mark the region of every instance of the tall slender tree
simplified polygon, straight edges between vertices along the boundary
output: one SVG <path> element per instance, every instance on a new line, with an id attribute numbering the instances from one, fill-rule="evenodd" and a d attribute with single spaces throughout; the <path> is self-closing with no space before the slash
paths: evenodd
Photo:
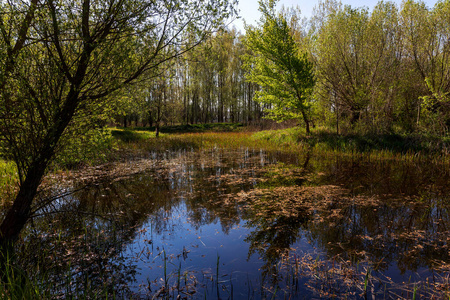
<path id="1" fill-rule="evenodd" d="M 312 63 L 308 60 L 307 53 L 301 52 L 292 35 L 292 31 L 285 17 L 275 11 L 276 1 L 272 0 L 259 1 L 259 7 L 262 17 L 257 27 L 248 27 L 244 43 L 253 54 L 246 55 L 247 80 L 262 86 L 261 90 L 256 93 L 256 100 L 262 103 L 270 105 L 268 117 L 277 120 L 296 119 L 300 118 L 304 121 L 307 133 L 310 134 L 310 123 L 309 108 L 312 103 L 311 96 L 315 82 Z"/>

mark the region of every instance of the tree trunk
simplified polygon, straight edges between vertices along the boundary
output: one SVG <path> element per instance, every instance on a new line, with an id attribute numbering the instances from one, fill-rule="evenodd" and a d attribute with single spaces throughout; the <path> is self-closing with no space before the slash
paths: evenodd
<path id="1" fill-rule="evenodd" d="M 60 112 L 55 118 L 52 125 L 48 129 L 45 141 L 32 160 L 27 170 L 23 182 L 21 182 L 19 191 L 14 201 L 12 206 L 7 213 L 0 227 L 0 248 L 8 247 L 16 241 L 30 216 L 32 203 L 37 192 L 37 190 L 55 153 L 57 145 L 63 133 L 73 117 L 75 111 L 79 101 L 79 86 L 84 76 L 87 65 L 81 64 L 79 78 L 75 79 L 76 83 L 71 88 L 66 98 L 65 103 Z"/>
<path id="2" fill-rule="evenodd" d="M 351 119 L 350 122 L 352 126 L 356 124 L 360 119 L 361 115 L 361 112 L 358 110 L 352 109 L 351 115 Z"/>
<path id="3" fill-rule="evenodd" d="M 26 177 L 25 181 L 21 184 L 19 192 L 12 206 L 7 213 L 0 227 L 0 243 L 3 247 L 8 245 L 12 245 L 17 239 L 19 235 L 29 218 L 31 206 L 33 200 L 37 192 L 37 189 L 45 172 L 46 164 L 36 162 L 30 169 Z"/>
<path id="4" fill-rule="evenodd" d="M 310 122 L 305 111 L 303 109 L 302 111 L 302 116 L 305 123 L 306 131 L 306 132 L 309 136 L 310 132 Z"/>
<path id="5" fill-rule="evenodd" d="M 24 181 L 21 183 L 19 191 L 14 201 L 12 206 L 7 213 L 0 227 L 0 245 L 5 246 L 3 245 L 13 244 L 18 238 L 30 216 L 32 203 L 42 179 L 51 160 L 54 155 L 56 146 L 64 130 L 67 126 L 73 114 L 73 110 L 67 119 L 59 118 L 58 123 L 54 126 L 54 130 L 49 130 L 48 138 L 36 157 L 32 162 L 26 174 Z"/>
<path id="6" fill-rule="evenodd" d="M 157 117 L 155 123 L 155 137 L 159 137 L 160 128 L 161 116 L 161 97 L 158 101 L 157 112 Z"/>

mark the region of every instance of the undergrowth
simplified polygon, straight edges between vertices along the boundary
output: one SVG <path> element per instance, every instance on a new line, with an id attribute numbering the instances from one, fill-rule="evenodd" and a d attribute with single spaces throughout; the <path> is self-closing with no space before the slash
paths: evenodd
<path id="1" fill-rule="evenodd" d="M 189 124 L 175 125 L 163 126 L 159 129 L 161 133 L 189 133 L 210 132 L 234 132 L 239 131 L 244 128 L 244 123 L 207 123 L 205 124 Z M 151 127 L 139 127 L 133 128 L 133 131 L 155 131 L 155 126 Z M 125 128 L 120 128 L 123 130 L 128 130 Z"/>
<path id="2" fill-rule="evenodd" d="M 1 160 L 0 158 L 0 207 L 2 207 L 6 204 L 10 202 L 15 194 L 18 186 L 18 177 L 16 168 L 15 164 L 9 161 Z"/>
<path id="3" fill-rule="evenodd" d="M 5 258 L 0 258 L 2 261 L 2 279 L 0 282 L 0 299 L 50 299 L 51 295 L 43 291 L 40 286 L 41 284 L 37 281 L 30 280 L 28 274 L 15 264 L 8 254 Z"/>
<path id="4" fill-rule="evenodd" d="M 53 170 L 66 169 L 72 169 L 84 166 L 85 165 L 94 165 L 106 162 L 110 159 L 109 153 L 113 152 L 116 145 L 115 139 L 113 137 L 110 130 L 106 128 L 97 128 L 89 131 L 82 135 L 78 136 L 72 137 L 69 142 L 65 141 L 69 138 L 65 137 L 61 142 L 65 144 L 61 152 L 57 154 L 51 167 Z"/>
<path id="5" fill-rule="evenodd" d="M 407 158 L 413 156 L 427 156 L 432 157 L 441 156 L 445 156 L 449 153 L 450 147 L 449 139 L 429 136 L 391 134 L 378 135 L 372 134 L 361 135 L 353 134 L 339 135 L 323 129 L 314 130 L 310 135 L 305 134 L 304 130 L 299 128 L 294 127 L 286 129 L 261 131 L 254 134 L 252 138 L 257 141 L 262 140 L 268 143 L 273 143 L 281 147 L 286 147 L 291 149 L 308 147 L 318 151 L 330 151 L 345 154 L 360 154 L 369 153 L 388 158 L 392 158 L 400 156 Z"/>

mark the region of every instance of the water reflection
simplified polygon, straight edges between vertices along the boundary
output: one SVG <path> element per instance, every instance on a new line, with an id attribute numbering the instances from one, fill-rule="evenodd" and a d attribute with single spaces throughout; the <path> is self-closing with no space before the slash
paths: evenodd
<path id="1" fill-rule="evenodd" d="M 367 163 L 354 161 L 349 164 L 344 161 L 336 160 L 330 172 L 318 180 L 319 184 L 333 184 L 345 187 L 349 192 L 349 196 L 329 204 L 328 211 L 324 210 L 319 216 L 329 221 L 312 223 L 309 229 L 312 237 L 331 255 L 344 253 L 366 252 L 371 262 L 379 262 L 376 267 L 386 271 L 394 261 L 401 272 L 416 271 L 422 267 L 432 268 L 436 261 L 449 261 L 449 253 L 448 237 L 450 221 L 449 216 L 449 203 L 448 170 L 439 170 L 443 166 L 404 164 L 396 162 Z"/>
<path id="2" fill-rule="evenodd" d="M 203 298 L 230 298 L 245 295 L 261 299 L 276 291 L 288 290 L 292 295 L 305 295 L 306 291 L 342 296 L 361 291 L 368 268 L 374 271 L 372 275 L 383 274 L 390 277 L 388 284 L 394 294 L 398 292 L 397 285 L 419 270 L 422 280 L 432 275 L 432 270 L 450 264 L 449 203 L 448 169 L 436 165 L 338 157 L 321 157 L 311 151 L 299 154 L 271 153 L 247 149 L 229 151 L 214 149 L 203 152 L 191 151 L 152 153 L 147 160 L 129 162 L 127 168 L 140 170 L 118 180 L 107 176 L 89 187 L 58 200 L 58 205 L 46 207 L 46 216 L 36 217 L 30 224 L 19 254 L 27 270 L 39 270 L 38 274 L 47 274 L 60 284 L 53 291 L 65 295 L 95 286 L 103 293 L 114 293 L 126 296 L 176 296 L 182 292 L 185 296 Z M 339 263 L 341 272 L 327 273 L 331 281 L 316 288 L 311 280 L 336 267 Z M 70 185 L 72 189 L 82 188 L 83 182 Z M 340 275 L 341 283 L 330 284 Z M 365 293 L 378 294 L 373 283 L 373 290 Z M 364 272 L 357 270 L 358 265 L 365 266 Z M 141 169 L 149 160 L 151 167 Z M 354 279 L 363 274 L 361 283 Z M 220 273 L 228 279 L 218 278 Z M 350 272 L 353 286 L 349 284 Z"/>

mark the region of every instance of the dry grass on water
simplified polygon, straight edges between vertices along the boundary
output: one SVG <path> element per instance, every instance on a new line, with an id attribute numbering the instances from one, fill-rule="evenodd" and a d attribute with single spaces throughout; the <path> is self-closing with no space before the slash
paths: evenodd
<path id="1" fill-rule="evenodd" d="M 121 129 L 112 128 L 111 133 L 117 145 L 107 155 L 107 161 L 115 161 L 119 158 L 148 153 L 150 151 L 204 150 L 215 148 L 235 149 L 244 147 L 259 150 L 295 153 L 313 152 L 316 156 L 332 157 L 339 156 L 344 158 L 349 157 L 360 160 L 384 160 L 420 163 L 449 164 L 449 157 L 445 142 L 428 140 L 424 138 L 392 135 L 378 136 L 337 135 L 322 129 L 317 129 L 310 135 L 306 135 L 302 129 L 297 127 L 284 129 L 257 131 L 246 130 L 242 128 L 238 131 L 214 131 L 179 133 L 161 133 L 157 139 L 153 131 Z"/>
<path id="2" fill-rule="evenodd" d="M 448 168 L 449 158 L 445 153 L 428 153 L 411 149 L 397 152 L 394 148 L 368 149 L 362 151 L 355 142 L 341 139 L 331 141 L 324 138 L 312 137 L 308 138 L 298 134 L 297 129 L 257 132 L 214 132 L 171 134 L 162 134 L 157 139 L 153 132 L 120 130 L 113 129 L 112 134 L 117 141 L 117 148 L 109 153 L 109 161 L 113 162 L 125 157 L 147 153 L 151 151 L 202 150 L 218 148 L 236 149 L 244 147 L 269 151 L 279 151 L 302 154 L 306 152 L 313 152 L 315 156 L 336 156 L 358 160 L 375 161 L 383 163 L 411 163 L 416 164 L 431 163 Z M 268 224 L 271 217 L 280 216 L 297 219 L 308 216 L 315 225 L 334 224 L 345 217 L 339 209 L 330 210 L 331 204 L 337 197 L 341 201 L 372 208 L 377 206 L 377 199 L 360 197 L 360 198 L 349 197 L 348 192 L 337 186 L 307 187 L 286 186 L 275 187 L 269 182 L 260 181 L 260 188 L 232 196 L 227 194 L 227 201 L 232 203 L 236 201 L 247 205 L 246 210 L 255 212 L 254 219 L 265 218 Z M 312 278 L 308 283 L 310 289 L 325 297 L 340 297 L 339 292 L 348 291 L 347 296 L 364 296 L 377 280 L 392 286 L 396 284 L 370 270 L 370 261 L 362 254 L 358 254 L 357 262 L 338 256 L 322 260 L 321 255 L 305 255 L 301 258 L 287 253 L 276 267 L 280 270 L 286 270 L 289 275 L 288 285 L 298 281 L 300 277 Z M 409 297 L 398 295 L 397 299 L 413 299 L 416 293 L 426 296 L 441 296 L 449 298 L 450 283 L 448 277 L 442 277 L 431 283 L 423 281 L 420 285 L 406 284 L 402 288 L 406 290 Z M 0 160 L 0 198 L 3 202 L 13 197 L 17 189 L 17 173 L 13 163 Z M 278 164 L 275 169 L 262 171 L 273 173 L 269 180 L 276 181 L 278 176 L 284 180 L 293 176 L 304 176 L 301 171 L 295 172 L 290 168 L 282 168 Z M 124 176 L 125 167 L 118 164 L 113 171 L 119 175 Z M 140 163 L 138 171 L 155 166 Z M 94 169 L 101 173 L 94 175 L 99 177 L 105 169 Z M 395 296 L 388 291 L 388 296 Z"/>
<path id="3" fill-rule="evenodd" d="M 231 148 L 249 147 L 262 148 L 271 144 L 261 140 L 256 140 L 252 138 L 252 133 L 248 132 L 217 132 L 195 133 L 171 134 L 162 134 L 157 139 L 152 133 L 144 132 L 134 132 L 126 137 L 124 133 L 119 133 L 119 131 L 113 131 L 113 135 L 119 140 L 119 148 L 126 150 L 153 151 L 179 150 L 184 149 L 192 149 Z"/>
<path id="4" fill-rule="evenodd" d="M 289 291 L 296 291 L 298 282 L 301 278 L 307 278 L 306 286 L 316 294 L 327 298 L 344 299 L 356 297 L 366 297 L 370 295 L 387 299 L 414 299 L 419 297 L 429 299 L 450 299 L 450 282 L 449 278 L 450 266 L 445 262 L 435 262 L 432 278 L 422 278 L 407 282 L 394 282 L 390 277 L 383 274 L 383 261 L 373 261 L 372 254 L 360 249 L 350 249 L 333 255 L 318 249 L 314 252 L 302 253 L 294 249 L 267 248 L 267 243 L 256 243 L 256 248 L 261 247 L 265 254 L 269 251 L 281 253 L 281 258 L 274 268 L 279 272 L 284 271 L 282 276 L 286 279 L 285 288 Z M 310 224 L 307 228 L 318 228 L 332 233 L 334 228 L 350 221 L 346 212 L 356 205 L 364 210 L 376 210 L 382 203 L 377 197 L 359 196 L 352 196 L 349 191 L 340 187 L 327 185 L 329 186 L 300 186 L 261 188 L 257 188 L 248 192 L 237 194 L 235 200 L 246 205 L 247 211 L 252 213 L 250 224 L 264 224 L 259 230 L 266 233 L 273 231 L 280 235 L 284 232 L 289 232 L 289 228 L 281 225 L 280 220 L 296 220 Z M 423 247 L 423 232 L 417 228 L 409 233 L 390 230 L 384 235 L 373 237 L 362 234 L 356 237 L 362 241 L 366 240 L 372 242 L 375 247 L 391 241 L 408 241 L 413 251 L 403 253 L 402 257 L 414 260 Z M 446 234 L 424 244 L 436 249 L 448 239 Z M 396 224 L 391 224 L 386 228 L 394 228 Z M 334 247 L 343 247 L 339 244 Z M 327 247 L 333 246 L 329 243 Z M 339 207 L 334 206 L 339 203 Z"/>

